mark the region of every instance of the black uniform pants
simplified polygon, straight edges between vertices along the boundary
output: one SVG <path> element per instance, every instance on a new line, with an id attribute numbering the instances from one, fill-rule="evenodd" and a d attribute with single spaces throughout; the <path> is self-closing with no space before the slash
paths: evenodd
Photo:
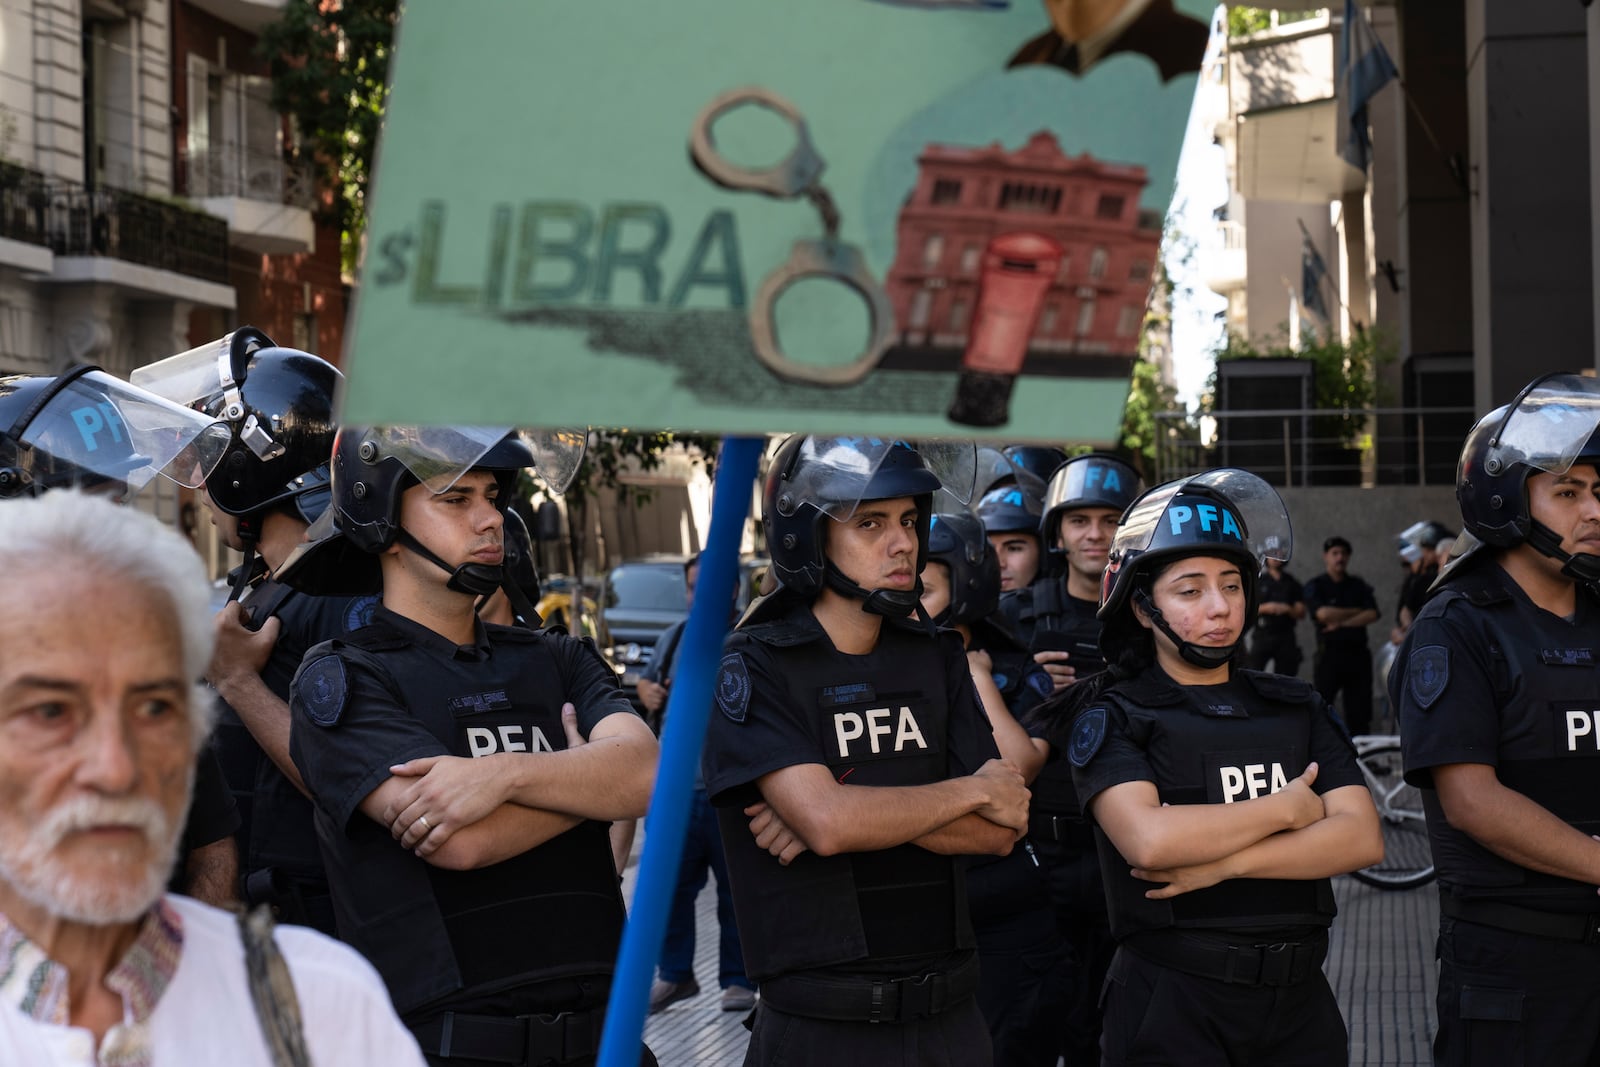
<path id="1" fill-rule="evenodd" d="M 1117 945 L 1111 934 L 1100 865 L 1088 822 L 1081 822 L 1081 831 L 1066 840 L 1038 838 L 1032 839 L 1045 867 L 1058 923 L 1072 954 L 1063 964 L 1070 972 L 1070 999 L 1060 1027 L 1061 1052 L 1069 1065 L 1093 1063 L 1099 1054 L 1101 1031 L 1100 991 Z"/>
<path id="2" fill-rule="evenodd" d="M 1274 672 L 1286 676 L 1297 676 L 1302 660 L 1302 654 L 1296 642 L 1294 628 L 1271 629 L 1258 626 L 1251 634 L 1248 651 L 1248 665 L 1250 669 L 1265 671 L 1269 662 Z"/>
<path id="3" fill-rule="evenodd" d="M 786 1014 L 759 1001 L 744 1067 L 852 1067 L 859 1064 L 874 1067 L 990 1067 L 994 1062 L 989 1032 L 975 1000 L 971 998 L 932 1018 L 897 1024 L 825 1020 Z"/>
<path id="4" fill-rule="evenodd" d="M 1060 931 L 1043 874 L 1027 851 L 1019 845 L 1008 856 L 972 864 L 967 871 L 967 889 L 980 969 L 977 1001 L 991 1033 L 995 1062 L 1006 1067 L 1055 1067 L 1060 1057 L 1062 1021 L 1074 993 L 1074 970 L 1071 952 Z"/>
<path id="5" fill-rule="evenodd" d="M 1439 1024 L 1433 1051 L 1438 1067 L 1523 1067 L 1580 1067 L 1600 1064 L 1600 946 L 1517 933 L 1443 916 L 1437 946 L 1440 968 L 1437 1001 Z"/>
<path id="6" fill-rule="evenodd" d="M 1335 697 L 1343 691 L 1343 720 L 1350 734 L 1357 735 L 1370 732 L 1372 713 L 1372 663 L 1370 651 L 1364 646 L 1330 646 L 1319 648 L 1316 659 L 1313 684 L 1318 693 L 1331 705 L 1335 705 Z"/>
<path id="7" fill-rule="evenodd" d="M 1332 990 L 1320 969 L 1298 985 L 1248 986 L 1197 976 L 1141 958 L 1125 948 L 1119 948 L 1108 972 L 1102 1002 L 1104 1016 L 1101 1063 L 1107 1067 L 1347 1067 L 1348 1035 Z"/>

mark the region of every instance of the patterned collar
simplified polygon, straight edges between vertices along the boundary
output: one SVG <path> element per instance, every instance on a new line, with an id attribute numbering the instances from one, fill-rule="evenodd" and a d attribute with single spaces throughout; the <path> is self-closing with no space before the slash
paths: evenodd
<path id="1" fill-rule="evenodd" d="M 106 977 L 106 986 L 123 997 L 124 1021 L 108 1030 L 98 1056 L 99 1067 L 151 1067 L 148 1021 L 179 966 L 183 942 L 182 917 L 163 900 L 147 915 L 131 948 Z M 67 967 L 51 959 L 0 913 L 0 1002 L 10 1003 L 27 1016 L 39 1022 L 64 1027 L 70 1025 Z"/>

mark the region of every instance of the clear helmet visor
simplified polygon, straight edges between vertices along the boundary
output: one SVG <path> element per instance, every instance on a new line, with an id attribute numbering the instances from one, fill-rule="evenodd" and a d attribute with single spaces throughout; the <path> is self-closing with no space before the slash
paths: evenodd
<path id="1" fill-rule="evenodd" d="M 1540 381 L 1515 403 L 1498 432 L 1485 458 L 1486 468 L 1491 475 L 1516 463 L 1522 463 L 1548 473 L 1563 474 L 1568 470 L 1600 424 L 1600 380 L 1576 374 L 1558 374 Z"/>
<path id="2" fill-rule="evenodd" d="M 969 441 L 922 441 L 913 446 L 903 441 L 873 437 L 809 436 L 803 439 L 777 500 L 778 510 L 787 517 L 808 503 L 839 522 L 849 518 L 863 500 L 888 499 L 946 491 L 944 500 L 962 506 L 970 501 L 976 472 L 976 449 Z"/>
<path id="3" fill-rule="evenodd" d="M 502 427 L 428 427 L 373 427 L 359 430 L 363 457 L 374 463 L 383 458 L 394 458 L 434 494 L 446 493 L 467 471 L 484 466 L 533 469 L 553 492 L 562 493 L 569 487 L 582 461 L 588 434 L 582 431 L 541 431 Z"/>
<path id="4" fill-rule="evenodd" d="M 1114 560 L 1189 540 L 1203 542 L 1213 530 L 1220 532 L 1235 520 L 1243 526 L 1238 536 L 1259 563 L 1269 558 L 1288 563 L 1292 548 L 1292 532 L 1287 509 L 1273 488 L 1256 475 L 1234 468 L 1221 468 L 1155 488 L 1136 501 L 1123 516 L 1110 551 Z M 1221 497 L 1217 513 L 1207 513 L 1204 503 L 1197 504 L 1187 498 Z"/>
<path id="5" fill-rule="evenodd" d="M 218 339 L 136 369 L 130 375 L 130 381 L 135 385 L 182 406 L 193 406 L 213 396 L 221 390 L 240 384 L 234 380 L 236 341 L 240 357 L 245 357 L 268 340 L 253 328 L 230 333 Z"/>
<path id="6" fill-rule="evenodd" d="M 159 474 L 187 487 L 198 487 L 221 460 L 232 437 L 227 427 L 216 420 L 147 392 L 96 369 L 77 377 L 55 392 L 22 430 L 18 460 L 36 484 L 46 487 L 120 481 L 136 492 Z"/>

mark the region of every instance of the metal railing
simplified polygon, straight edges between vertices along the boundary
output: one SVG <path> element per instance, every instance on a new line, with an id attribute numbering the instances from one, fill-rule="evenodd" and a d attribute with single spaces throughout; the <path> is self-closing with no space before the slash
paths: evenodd
<path id="1" fill-rule="evenodd" d="M 259 150 L 240 144 L 226 144 L 198 150 L 179 146 L 179 188 L 186 195 L 194 197 L 236 197 L 309 209 L 314 206 L 316 194 L 315 178 L 309 167 L 299 160 L 285 158 L 280 152 Z"/>
<path id="2" fill-rule="evenodd" d="M 91 189 L 12 164 L 0 163 L 0 237 L 48 247 L 57 255 L 109 257 L 223 284 L 229 283 L 227 224 L 223 221 L 176 204 L 117 189 Z"/>
<path id="3" fill-rule="evenodd" d="M 1352 410 L 1247 410 L 1190 415 L 1182 412 L 1157 412 L 1156 459 L 1157 479 L 1165 481 L 1221 466 L 1241 467 L 1278 486 L 1452 485 L 1461 446 L 1476 414 L 1468 407 L 1393 407 Z"/>

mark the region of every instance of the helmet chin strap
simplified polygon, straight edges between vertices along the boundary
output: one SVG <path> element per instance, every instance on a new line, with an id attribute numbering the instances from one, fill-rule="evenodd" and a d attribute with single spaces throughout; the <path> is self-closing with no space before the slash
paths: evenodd
<path id="1" fill-rule="evenodd" d="M 1560 547 L 1561 539 L 1553 530 L 1536 520 L 1532 520 L 1526 542 L 1539 553 L 1562 563 L 1561 573 L 1579 583 L 1594 583 L 1600 580 L 1600 556 L 1584 553 L 1567 553 Z"/>
<path id="2" fill-rule="evenodd" d="M 1136 589 L 1133 593 L 1134 602 L 1149 616 L 1153 625 L 1177 646 L 1180 657 L 1189 664 L 1204 669 L 1215 669 L 1226 665 L 1238 647 L 1242 638 L 1226 646 L 1202 646 L 1181 639 L 1169 625 L 1160 609 L 1155 606 L 1148 593 L 1141 589 Z"/>
<path id="3" fill-rule="evenodd" d="M 926 614 L 921 608 L 922 585 L 919 577 L 911 590 L 879 589 L 868 591 L 840 571 L 830 560 L 826 562 L 824 570 L 824 582 L 829 588 L 846 597 L 863 601 L 862 610 L 868 613 L 893 618 L 904 618 L 916 613 L 926 620 Z"/>
<path id="4" fill-rule="evenodd" d="M 453 567 L 424 545 L 406 530 L 402 528 L 398 532 L 398 541 L 416 554 L 434 564 L 450 576 L 446 584 L 448 588 L 454 591 L 482 597 L 490 595 L 501 586 L 504 578 L 504 564 L 468 563 Z"/>

